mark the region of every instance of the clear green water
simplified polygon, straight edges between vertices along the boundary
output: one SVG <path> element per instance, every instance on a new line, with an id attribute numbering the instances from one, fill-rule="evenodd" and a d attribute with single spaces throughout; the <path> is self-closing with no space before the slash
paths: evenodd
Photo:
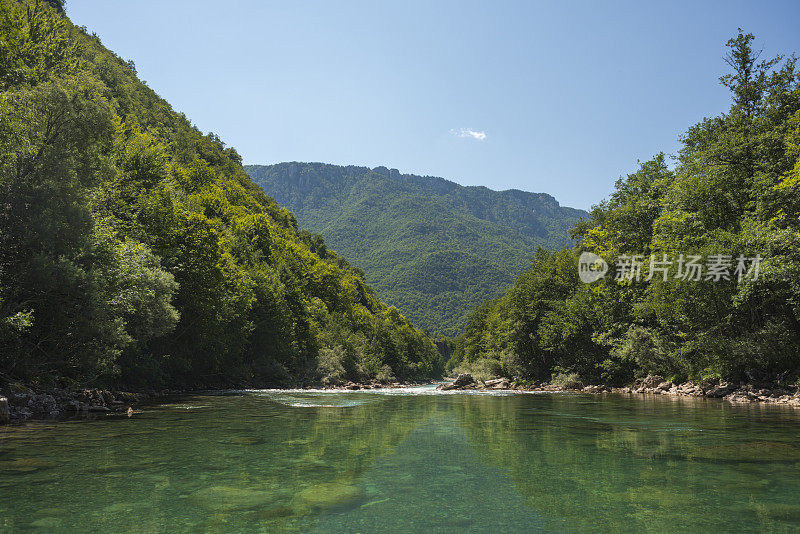
<path id="1" fill-rule="evenodd" d="M 660 397 L 646 399 L 559 394 L 511 395 L 432 394 L 429 387 L 400 392 L 254 392 L 232 395 L 199 396 L 145 408 L 131 418 L 120 416 L 0 428 L 0 532 L 35 530 L 46 532 L 363 532 L 700 531 L 799 531 L 800 523 L 800 410 L 753 405 L 733 406 L 722 402 Z"/>

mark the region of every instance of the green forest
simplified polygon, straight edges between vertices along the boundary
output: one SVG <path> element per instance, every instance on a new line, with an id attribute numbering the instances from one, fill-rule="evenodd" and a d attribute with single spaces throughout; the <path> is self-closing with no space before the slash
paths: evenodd
<path id="1" fill-rule="evenodd" d="M 407 380 L 440 374 L 443 363 L 431 340 L 413 326 L 394 308 L 382 303 L 366 283 L 362 271 L 327 249 L 321 237 L 299 229 L 295 217 L 256 186 L 244 171 L 239 154 L 213 133 L 204 134 L 137 78 L 135 65 L 106 50 L 97 36 L 67 20 L 60 2 L 0 0 L 0 366 L 3 376 L 42 386 L 100 384 L 131 387 L 216 387 L 253 384 L 285 384 L 325 379 L 329 384 L 345 380 Z"/>
<path id="2" fill-rule="evenodd" d="M 593 208 L 590 217 L 576 225 L 571 233 L 578 242 L 574 248 L 557 251 L 540 250 L 534 262 L 505 295 L 474 309 L 449 366 L 536 380 L 566 379 L 619 384 L 653 373 L 676 380 L 714 378 L 733 380 L 796 380 L 800 368 L 800 91 L 795 57 L 764 59 L 754 44 L 754 36 L 741 32 L 727 43 L 726 61 L 731 70 L 721 80 L 732 100 L 729 110 L 691 126 L 680 139 L 682 147 L 673 161 L 662 153 L 641 164 L 637 171 L 619 180 L 611 197 Z M 649 258 L 680 258 L 680 254 L 732 259 L 729 278 L 689 280 L 678 278 L 675 270 L 664 275 Z M 581 283 L 577 267 L 580 254 L 595 253 L 609 263 L 610 273 L 594 283 Z M 644 258 L 641 277 L 615 276 L 616 265 L 636 255 Z M 762 258 L 757 276 L 755 272 L 736 273 L 737 257 Z"/>
<path id="3" fill-rule="evenodd" d="M 532 380 L 573 380 L 620 385 L 652 373 L 673 379 L 797 380 L 800 369 L 800 81 L 794 57 L 762 58 L 752 35 L 741 32 L 727 43 L 729 73 L 720 79 L 731 95 L 730 109 L 687 128 L 675 157 L 659 154 L 616 183 L 614 193 L 587 213 L 560 206 L 550 195 L 461 186 L 443 179 L 402 174 L 396 170 L 303 163 L 243 167 L 240 155 L 213 133 L 203 133 L 136 77 L 136 67 L 105 48 L 97 36 L 69 22 L 58 1 L 0 0 L 0 377 L 43 386 L 183 387 L 419 380 L 455 370 Z M 679 276 L 686 257 L 726 259 L 730 265 L 724 275 Z M 589 252 L 608 262 L 608 275 L 588 284 L 579 279 L 578 260 Z M 453 357 L 446 363 L 431 336 L 457 336 Z M 641 274 L 619 277 L 619 264 L 641 258 Z M 758 272 L 736 270 L 736 258 L 759 259 Z M 680 259 L 667 274 L 656 267 L 661 259 Z M 320 234 L 356 265 L 329 249 Z"/>
<path id="4" fill-rule="evenodd" d="M 481 302 L 501 296 L 534 259 L 537 248 L 555 249 L 574 244 L 568 230 L 588 213 L 562 206 L 550 195 L 516 190 L 494 191 L 485 187 L 463 186 L 441 178 L 403 174 L 395 169 L 292 162 L 266 166 L 244 166 L 253 180 L 297 217 L 300 227 L 323 234 L 328 244 L 364 270 L 368 281 L 383 299 L 395 306 L 415 324 L 434 335 L 456 336 L 462 332 L 469 312 Z"/>

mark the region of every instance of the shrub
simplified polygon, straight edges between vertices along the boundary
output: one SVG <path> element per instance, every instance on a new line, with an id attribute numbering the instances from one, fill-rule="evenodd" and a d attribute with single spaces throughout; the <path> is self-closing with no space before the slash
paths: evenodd
<path id="1" fill-rule="evenodd" d="M 574 372 L 560 372 L 552 374 L 551 383 L 562 389 L 574 389 L 581 388 L 583 385 L 578 374 Z"/>
<path id="2" fill-rule="evenodd" d="M 391 367 L 385 364 L 377 373 L 375 378 L 381 382 L 395 382 L 396 378 L 392 371 Z"/>
<path id="3" fill-rule="evenodd" d="M 531 371 L 522 357 L 512 351 L 506 351 L 499 354 L 499 359 L 502 372 L 502 375 L 509 378 L 518 377 L 527 377 L 531 376 Z"/>
<path id="4" fill-rule="evenodd" d="M 629 328 L 620 344 L 612 350 L 612 355 L 622 361 L 635 362 L 637 368 L 642 376 L 660 374 L 673 374 L 677 371 L 676 364 L 664 339 L 655 331 L 649 328 L 634 325 Z"/>
<path id="5" fill-rule="evenodd" d="M 327 385 L 333 385 L 341 383 L 344 379 L 346 375 L 345 367 L 344 365 L 347 355 L 346 351 L 339 345 L 332 348 L 323 348 L 319 350 L 317 362 L 317 370 L 322 379 L 323 383 Z"/>
<path id="6" fill-rule="evenodd" d="M 456 375 L 463 373 L 469 373 L 477 380 L 483 381 L 503 376 L 503 372 L 499 361 L 491 358 L 480 358 L 472 362 L 464 362 L 454 368 L 451 374 Z"/>

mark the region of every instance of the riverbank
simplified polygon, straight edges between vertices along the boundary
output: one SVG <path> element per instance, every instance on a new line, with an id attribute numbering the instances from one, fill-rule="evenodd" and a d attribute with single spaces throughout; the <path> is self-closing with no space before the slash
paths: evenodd
<path id="1" fill-rule="evenodd" d="M 55 419 L 128 412 L 138 405 L 159 399 L 179 395 L 189 395 L 212 391 L 224 391 L 232 389 L 255 389 L 277 387 L 273 385 L 239 385 L 228 388 L 189 390 L 152 390 L 141 392 L 122 391 L 97 388 L 79 389 L 35 389 L 18 382 L 0 383 L 0 424 L 17 423 L 29 420 L 46 419 Z M 411 387 L 433 384 L 437 382 L 383 382 L 375 380 L 361 383 L 348 382 L 337 385 L 326 385 L 308 382 L 281 386 L 276 389 L 321 389 L 345 391 Z"/>
<path id="2" fill-rule="evenodd" d="M 475 379 L 468 373 L 464 373 L 448 383 L 439 383 L 438 389 L 444 391 L 506 391 L 522 393 L 531 392 L 577 392 L 594 394 L 657 395 L 718 398 L 734 403 L 746 403 L 757 402 L 790 406 L 800 408 L 800 389 L 797 385 L 737 384 L 716 380 L 692 381 L 676 384 L 659 376 L 649 376 L 625 387 L 615 387 L 604 385 L 584 385 L 577 381 L 564 384 L 557 384 L 515 380 L 500 378 L 483 381 Z M 29 420 L 95 416 L 116 413 L 125 413 L 141 404 L 176 395 L 189 395 L 218 390 L 168 390 L 139 392 L 121 391 L 95 388 L 75 390 L 59 389 L 35 390 L 20 383 L 7 383 L 0 385 L 0 424 L 17 423 Z M 436 384 L 436 381 L 418 382 L 388 382 L 373 381 L 361 383 L 349 382 L 334 386 L 315 383 L 305 383 L 276 389 L 322 389 L 334 391 L 349 391 L 414 387 Z M 256 385 L 239 389 L 259 389 Z"/>
<path id="3" fill-rule="evenodd" d="M 453 390 L 504 390 L 522 392 L 562 392 L 567 391 L 597 394 L 650 395 L 685 396 L 712 398 L 718 398 L 735 403 L 743 403 L 758 402 L 791 406 L 800 408 L 800 388 L 796 385 L 734 383 L 711 379 L 696 382 L 692 381 L 677 384 L 656 375 L 641 379 L 626 387 L 613 387 L 605 385 L 584 385 L 578 381 L 562 384 L 521 381 L 516 381 L 504 378 L 482 381 L 475 379 L 468 373 L 463 373 L 449 383 L 440 385 L 438 389 L 446 391 Z"/>
<path id="4" fill-rule="evenodd" d="M 20 384 L 9 384 L 0 393 L 0 424 L 22 422 L 31 419 L 51 419 L 117 412 L 124 413 L 141 403 L 161 395 L 157 394 L 141 393 L 95 389 L 72 390 L 56 389 L 37 391 Z"/>

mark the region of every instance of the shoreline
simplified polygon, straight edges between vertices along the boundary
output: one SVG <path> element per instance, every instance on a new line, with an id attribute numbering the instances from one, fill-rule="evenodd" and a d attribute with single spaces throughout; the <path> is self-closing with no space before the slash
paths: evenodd
<path id="1" fill-rule="evenodd" d="M 585 385 L 578 383 L 560 385 L 538 382 L 516 381 L 504 378 L 480 381 L 465 373 L 450 381 L 435 380 L 420 382 L 392 382 L 386 383 L 375 381 L 360 383 L 350 382 L 338 385 L 312 384 L 306 383 L 289 386 L 264 385 L 235 388 L 214 388 L 133 392 L 95 388 L 76 390 L 54 389 L 37 391 L 17 383 L 8 384 L 0 392 L 0 424 L 17 424 L 32 420 L 61 420 L 79 417 L 87 418 L 110 414 L 126 414 L 136 406 L 171 397 L 250 389 L 360 391 L 391 388 L 398 389 L 434 385 L 441 391 L 503 391 L 522 394 L 536 392 L 549 393 L 617 394 L 632 397 L 639 395 L 660 395 L 676 397 L 716 398 L 736 404 L 762 403 L 800 408 L 800 386 L 750 383 L 735 383 L 716 380 L 692 381 L 676 384 L 659 376 L 652 376 L 638 380 L 629 386 Z"/>
<path id="2" fill-rule="evenodd" d="M 501 378 L 484 381 L 477 380 L 465 372 L 449 383 L 440 385 L 438 389 L 448 391 L 466 391 L 471 390 L 484 391 L 539 392 L 564 392 L 598 394 L 645 395 L 663 395 L 677 397 L 716 398 L 733 403 L 759 403 L 791 406 L 800 409 L 800 386 L 792 385 L 747 383 L 735 383 L 712 379 L 693 381 L 676 384 L 657 375 L 652 375 L 636 381 L 630 386 L 616 387 L 604 385 L 584 385 L 579 382 L 559 386 L 549 383 L 518 381 Z"/>
<path id="3" fill-rule="evenodd" d="M 321 389 L 337 391 L 365 390 L 387 388 L 403 388 L 437 384 L 439 381 L 415 382 L 386 382 L 372 381 L 361 383 L 350 382 L 335 386 L 307 382 L 290 385 L 260 385 L 232 386 L 225 388 L 174 389 L 138 391 L 127 391 L 98 388 L 89 388 L 73 390 L 57 388 L 45 389 L 35 389 L 18 382 L 4 383 L 0 389 L 0 425 L 22 423 L 31 420 L 61 420 L 79 417 L 86 418 L 107 414 L 124 414 L 134 407 L 161 399 L 185 395 L 197 395 L 211 392 L 215 393 L 236 390 L 259 389 Z"/>

